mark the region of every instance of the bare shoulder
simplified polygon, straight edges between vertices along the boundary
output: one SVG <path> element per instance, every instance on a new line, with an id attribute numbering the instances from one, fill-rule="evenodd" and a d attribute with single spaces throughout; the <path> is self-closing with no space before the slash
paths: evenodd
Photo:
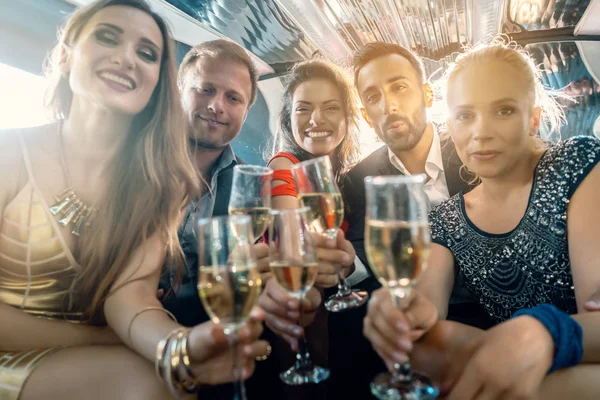
<path id="1" fill-rule="evenodd" d="M 291 160 L 288 159 L 284 157 L 275 157 L 277 158 L 273 158 L 269 164 L 269 167 L 274 170 L 289 170 L 294 165 Z"/>

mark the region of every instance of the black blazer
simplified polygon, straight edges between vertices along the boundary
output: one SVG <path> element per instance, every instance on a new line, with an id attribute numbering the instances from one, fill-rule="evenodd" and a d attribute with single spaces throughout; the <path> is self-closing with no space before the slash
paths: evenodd
<path id="1" fill-rule="evenodd" d="M 364 178 L 368 176 L 395 175 L 402 175 L 400 171 L 393 166 L 389 158 L 387 146 L 383 146 L 361 161 L 342 178 L 340 188 L 342 192 L 346 206 L 345 217 L 349 225 L 346 237 L 353 244 L 358 256 L 365 266 L 369 266 L 364 248 L 365 193 Z M 466 183 L 469 177 L 463 173 L 464 179 L 460 176 L 462 163 L 457 155 L 453 142 L 448 135 L 444 135 L 441 139 L 442 156 L 445 175 L 450 197 L 463 190 L 468 191 L 473 187 Z"/>

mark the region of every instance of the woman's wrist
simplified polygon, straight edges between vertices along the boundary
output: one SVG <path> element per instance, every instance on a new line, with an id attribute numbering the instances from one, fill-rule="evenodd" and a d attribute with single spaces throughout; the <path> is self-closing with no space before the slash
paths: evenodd
<path id="1" fill-rule="evenodd" d="M 553 337 L 545 325 L 539 320 L 533 316 L 525 314 L 518 317 L 526 326 L 526 327 L 523 331 L 526 336 L 530 338 L 530 342 L 535 346 L 539 348 L 538 352 L 547 365 L 547 370 L 550 370 L 552 366 L 556 352 L 556 346 Z"/>
<path id="2" fill-rule="evenodd" d="M 571 316 L 552 305 L 548 304 L 544 304 L 531 308 L 519 310 L 513 314 L 513 318 L 527 316 L 536 320 L 539 324 L 543 326 L 545 333 L 551 337 L 553 345 L 553 355 L 549 374 L 558 369 L 571 367 L 579 364 L 583 355 L 583 334 L 581 326 Z"/>
<path id="3" fill-rule="evenodd" d="M 181 327 L 175 329 L 159 342 L 156 349 L 155 364 L 155 369 L 157 377 L 164 383 L 173 397 L 178 398 L 196 392 L 200 386 L 191 369 L 191 360 L 189 354 L 189 336 L 192 329 Z"/>

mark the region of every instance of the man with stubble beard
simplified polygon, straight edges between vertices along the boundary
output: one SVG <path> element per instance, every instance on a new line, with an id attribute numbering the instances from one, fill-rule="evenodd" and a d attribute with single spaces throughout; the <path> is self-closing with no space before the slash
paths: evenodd
<path id="1" fill-rule="evenodd" d="M 364 178 L 368 176 L 391 175 L 426 174 L 428 178 L 424 188 L 432 208 L 462 190 L 469 191 L 468 177 L 461 169 L 462 164 L 456 153 L 449 135 L 439 135 L 434 125 L 428 120 L 427 109 L 432 107 L 434 100 L 433 90 L 426 80 L 423 66 L 419 58 L 402 46 L 374 41 L 354 54 L 353 63 L 355 84 L 363 105 L 362 112 L 365 119 L 385 145 L 371 154 L 358 164 L 343 177 L 341 188 L 346 206 L 346 220 L 349 226 L 345 236 L 354 246 L 357 256 L 354 274 L 348 277 L 353 286 L 370 292 L 380 287 L 369 268 L 364 246 L 365 194 Z M 336 399 L 351 395 L 355 398 L 366 398 L 369 394 L 369 383 L 373 376 L 384 370 L 385 366 L 362 335 L 362 326 L 367 307 L 342 313 L 329 314 L 330 338 L 330 365 L 332 369 L 331 385 Z M 447 318 L 483 328 L 492 326 L 483 308 L 474 302 L 458 276 L 456 280 Z"/>

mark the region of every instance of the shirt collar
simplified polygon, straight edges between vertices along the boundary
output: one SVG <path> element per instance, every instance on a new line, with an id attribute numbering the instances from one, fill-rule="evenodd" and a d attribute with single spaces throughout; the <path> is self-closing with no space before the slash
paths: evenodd
<path id="1" fill-rule="evenodd" d="M 229 143 L 224 149 L 222 153 L 217 160 L 217 161 L 213 167 L 211 175 L 214 178 L 222 170 L 228 167 L 233 164 L 237 164 L 237 160 L 234 152 L 232 147 Z"/>
<path id="2" fill-rule="evenodd" d="M 428 155 L 426 161 L 426 170 L 433 169 L 443 173 L 444 169 L 441 148 L 441 143 L 439 135 L 436 129 L 434 124 L 433 126 L 433 138 Z M 407 176 L 409 174 L 402 162 L 392 151 L 392 150 L 388 148 L 388 153 L 390 161 L 394 167 Z"/>

